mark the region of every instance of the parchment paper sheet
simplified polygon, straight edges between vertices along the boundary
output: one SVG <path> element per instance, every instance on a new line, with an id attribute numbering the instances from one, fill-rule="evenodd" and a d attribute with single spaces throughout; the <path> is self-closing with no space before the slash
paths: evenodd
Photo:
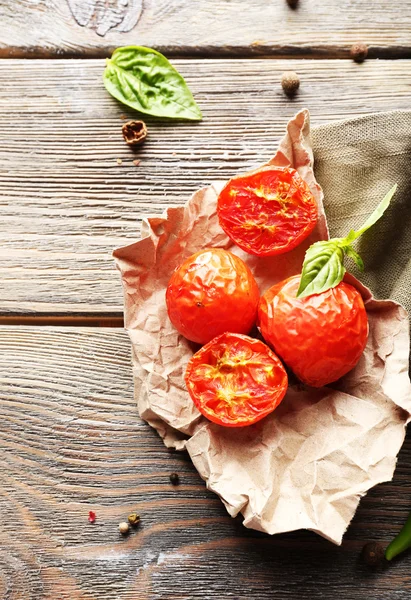
<path id="1" fill-rule="evenodd" d="M 272 415 L 250 427 L 231 429 L 212 424 L 199 414 L 186 391 L 183 378 L 186 365 L 196 348 L 176 332 L 168 319 L 165 302 L 165 290 L 173 269 L 189 256 L 202 248 L 223 247 L 240 256 L 252 269 L 262 293 L 274 283 L 300 271 L 305 251 L 312 242 L 329 237 L 322 202 L 322 192 L 314 177 L 309 131 L 309 113 L 304 109 L 287 125 L 287 132 L 270 164 L 294 166 L 308 183 L 318 203 L 320 217 L 316 228 L 306 242 L 288 254 L 263 259 L 246 254 L 231 243 L 219 226 L 216 211 L 216 198 L 224 182 L 216 183 L 195 193 L 184 206 L 169 208 L 163 216 L 147 219 L 142 225 L 142 240 L 114 252 L 117 265 L 121 272 L 125 299 L 125 326 L 131 338 L 136 399 L 140 415 L 158 431 L 167 446 L 188 450 L 195 466 L 209 488 L 218 494 L 231 515 L 244 514 L 244 526 L 274 534 L 304 528 L 312 530 L 339 545 L 361 497 L 369 488 L 392 477 L 411 409 L 411 388 L 408 373 L 409 349 L 409 326 L 406 311 L 393 301 L 374 301 L 370 292 L 351 276 L 346 279 L 360 290 L 366 303 L 370 326 L 369 340 L 365 352 L 355 369 L 333 386 L 317 390 L 301 385 L 291 386 L 281 405 Z"/>

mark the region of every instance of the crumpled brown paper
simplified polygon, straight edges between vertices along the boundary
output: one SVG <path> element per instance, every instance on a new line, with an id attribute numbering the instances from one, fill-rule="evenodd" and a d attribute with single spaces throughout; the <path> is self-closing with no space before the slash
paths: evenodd
<path id="1" fill-rule="evenodd" d="M 411 388 L 408 375 L 409 327 L 405 310 L 395 302 L 374 300 L 369 291 L 350 275 L 346 278 L 363 294 L 369 318 L 370 336 L 364 353 L 356 368 L 331 388 L 314 389 L 299 385 L 291 386 L 279 408 L 268 417 L 250 427 L 231 429 L 212 424 L 199 414 L 185 389 L 184 378 L 185 367 L 194 350 L 193 345 L 177 333 L 168 319 L 165 302 L 165 290 L 172 272 L 185 258 L 203 248 L 212 247 L 228 248 L 243 259 L 253 271 L 262 293 L 274 283 L 300 271 L 305 251 L 313 241 L 329 237 L 322 202 L 322 192 L 314 177 L 313 160 L 309 136 L 309 113 L 304 109 L 287 125 L 287 133 L 270 164 L 294 166 L 308 183 L 318 203 L 320 217 L 316 228 L 307 241 L 290 253 L 278 257 L 260 258 L 248 255 L 233 245 L 218 225 L 215 201 L 224 182 L 216 183 L 195 193 L 185 206 L 168 209 L 163 216 L 147 219 L 142 225 L 142 240 L 114 252 L 122 277 L 125 299 L 125 325 L 132 341 L 135 393 L 141 417 L 157 429 L 167 446 L 188 450 L 195 466 L 209 488 L 218 494 L 232 517 L 242 512 L 245 526 L 273 534 L 303 528 L 314 531 L 339 545 L 361 497 L 374 485 L 392 478 L 398 452 L 403 441 L 411 407 Z"/>

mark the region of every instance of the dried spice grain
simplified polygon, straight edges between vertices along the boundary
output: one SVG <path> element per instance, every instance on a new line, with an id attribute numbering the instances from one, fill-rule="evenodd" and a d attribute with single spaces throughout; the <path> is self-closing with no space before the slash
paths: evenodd
<path id="1" fill-rule="evenodd" d="M 350 55 L 353 60 L 358 63 L 359 63 L 363 62 L 366 58 L 368 54 L 368 48 L 366 44 L 362 43 L 356 43 L 354 44 L 353 44 L 350 50 Z"/>
<path id="2" fill-rule="evenodd" d="M 300 80 L 296 72 L 291 71 L 287 71 L 282 74 L 281 81 L 282 88 L 285 94 L 290 97 L 294 96 L 298 90 L 300 85 Z"/>
<path id="3" fill-rule="evenodd" d="M 170 481 L 173 485 L 177 485 L 180 483 L 180 479 L 178 474 L 177 473 L 173 473 L 169 475 Z"/>
<path id="4" fill-rule="evenodd" d="M 123 535 L 127 535 L 129 532 L 130 528 L 128 523 L 126 522 L 121 522 L 119 525 L 119 532 Z"/>
<path id="5" fill-rule="evenodd" d="M 365 564 L 369 566 L 373 566 L 373 567 L 381 565 L 384 559 L 384 550 L 381 544 L 377 542 L 370 542 L 365 544 L 362 550 L 362 558 Z"/>
<path id="6" fill-rule="evenodd" d="M 130 525 L 135 526 L 137 526 L 140 522 L 141 518 L 139 517 L 141 516 L 136 513 L 131 513 L 128 517 L 128 521 Z"/>
<path id="7" fill-rule="evenodd" d="M 129 121 L 125 123 L 122 127 L 122 131 L 123 137 L 125 141 L 128 145 L 133 146 L 139 145 L 144 142 L 146 138 L 148 133 L 146 125 L 142 120 L 138 120 L 136 121 Z"/>

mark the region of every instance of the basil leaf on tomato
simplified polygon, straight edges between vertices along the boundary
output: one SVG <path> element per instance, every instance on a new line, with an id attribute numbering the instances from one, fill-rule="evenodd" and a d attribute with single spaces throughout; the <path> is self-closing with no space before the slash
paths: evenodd
<path id="1" fill-rule="evenodd" d="M 297 295 L 299 297 L 304 297 L 312 294 L 319 293 L 336 286 L 343 278 L 346 270 L 343 264 L 344 250 L 340 247 L 338 238 L 330 240 L 314 243 L 306 252 L 300 283 Z"/>
<path id="2" fill-rule="evenodd" d="M 110 59 L 107 59 L 107 65 L 103 77 L 104 84 L 107 90 L 111 95 L 124 104 L 142 113 L 166 118 L 192 120 L 202 120 L 202 114 L 191 93 L 184 79 L 162 54 L 152 49 L 140 46 L 127 46 L 115 50 Z"/>
<path id="3" fill-rule="evenodd" d="M 352 259 L 360 270 L 364 271 L 364 264 L 362 258 L 354 249 L 351 244 L 379 220 L 387 209 L 397 188 L 396 183 L 383 199 L 361 228 L 357 231 L 351 230 L 345 238 L 335 238 L 314 243 L 306 252 L 297 297 L 303 297 L 323 292 L 338 285 L 342 280 L 346 271 L 344 264 L 344 256 L 346 255 Z"/>

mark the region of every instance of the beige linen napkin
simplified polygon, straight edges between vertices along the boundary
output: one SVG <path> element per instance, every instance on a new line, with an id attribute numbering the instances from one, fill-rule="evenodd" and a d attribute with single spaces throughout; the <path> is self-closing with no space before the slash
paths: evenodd
<path id="1" fill-rule="evenodd" d="M 165 290 L 173 269 L 194 252 L 209 246 L 228 248 L 243 258 L 251 268 L 262 292 L 275 282 L 300 271 L 305 250 L 315 240 L 327 238 L 328 232 L 322 205 L 322 192 L 314 177 L 308 110 L 303 110 L 291 120 L 277 153 L 270 163 L 294 166 L 309 185 L 318 203 L 320 218 L 317 226 L 307 242 L 288 254 L 262 259 L 246 254 L 232 244 L 219 226 L 216 211 L 217 195 L 224 181 L 198 191 L 185 205 L 168 209 L 164 215 L 144 220 L 141 240 L 114 253 L 122 277 L 125 299 L 125 325 L 132 341 L 135 393 L 140 415 L 158 431 L 166 445 L 188 450 L 194 464 L 209 488 L 219 495 L 231 515 L 244 514 L 244 525 L 272 534 L 302 528 L 310 529 L 339 544 L 361 498 L 372 485 L 391 479 L 411 409 L 411 388 L 408 375 L 409 325 L 405 310 L 395 302 L 374 300 L 369 291 L 351 276 L 347 279 L 359 289 L 365 300 L 370 326 L 370 335 L 364 354 L 355 369 L 333 386 L 317 390 L 301 385 L 291 386 L 279 408 L 272 415 L 252 426 L 233 430 L 212 424 L 199 414 L 189 397 L 183 379 L 186 365 L 194 350 L 193 345 L 175 331 L 168 318 L 165 303 Z M 404 282 L 411 280 L 411 274 L 400 272 L 400 265 L 409 266 L 410 238 L 395 218 L 397 204 L 405 222 L 411 211 L 407 196 L 407 170 L 405 163 L 410 161 L 410 113 L 399 113 L 403 127 L 398 127 L 395 114 L 372 116 L 314 130 L 314 148 L 318 163 L 318 177 L 325 190 L 325 204 L 332 235 L 345 235 L 351 226 L 361 224 L 395 182 L 400 186 L 383 228 L 395 225 L 395 231 L 385 237 L 390 254 L 374 232 L 368 236 L 363 251 L 366 266 L 373 259 L 369 276 L 379 295 L 388 290 L 406 302 L 408 297 Z M 400 144 L 388 143 L 393 130 L 399 133 L 405 126 L 408 135 L 398 135 Z M 395 237 L 401 242 L 399 257 Z M 399 266 L 390 270 L 389 260 Z"/>
<path id="2" fill-rule="evenodd" d="M 325 206 L 331 237 L 345 236 L 350 228 L 358 229 L 380 200 L 394 183 L 398 183 L 398 190 L 393 199 L 389 210 L 379 222 L 359 240 L 357 247 L 367 267 L 363 275 L 359 273 L 350 261 L 350 271 L 369 287 L 377 298 L 390 298 L 400 303 L 411 313 L 411 111 L 393 111 L 385 113 L 378 113 L 314 128 L 312 134 L 316 178 L 324 190 Z"/>

